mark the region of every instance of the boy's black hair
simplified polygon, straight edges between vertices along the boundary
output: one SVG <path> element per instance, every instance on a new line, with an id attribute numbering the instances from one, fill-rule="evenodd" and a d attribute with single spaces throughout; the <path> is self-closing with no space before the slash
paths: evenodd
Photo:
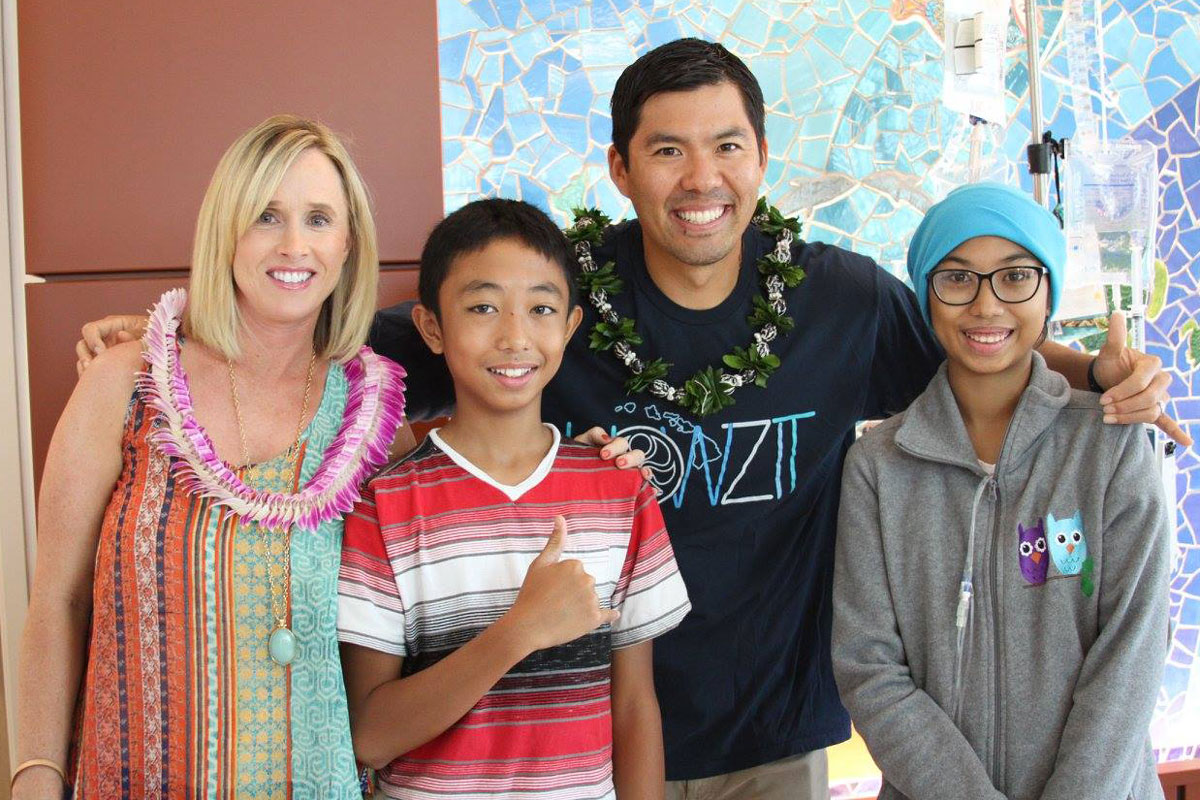
<path id="1" fill-rule="evenodd" d="M 639 123 L 642 106 L 650 97 L 663 92 L 685 91 L 729 81 L 739 90 L 747 116 L 754 130 L 760 152 L 765 138 L 765 109 L 761 87 L 744 62 L 720 44 L 693 38 L 683 38 L 660 46 L 643 55 L 623 71 L 616 83 L 611 100 L 612 135 L 613 145 L 627 166 L 629 161 L 629 144 Z"/>
<path id="2" fill-rule="evenodd" d="M 473 201 L 453 212 L 436 225 L 426 241 L 421 255 L 418 288 L 420 302 L 440 317 L 438 293 L 455 259 L 463 255 L 479 252 L 495 241 L 507 239 L 516 241 L 560 267 L 568 287 L 568 311 L 577 304 L 576 276 L 579 268 L 564 234 L 544 212 L 529 203 L 511 199 L 490 198 Z"/>

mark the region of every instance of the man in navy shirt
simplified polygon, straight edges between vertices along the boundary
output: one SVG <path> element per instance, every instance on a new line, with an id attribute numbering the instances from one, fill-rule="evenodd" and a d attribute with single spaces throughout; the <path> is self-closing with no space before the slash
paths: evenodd
<path id="1" fill-rule="evenodd" d="M 693 609 L 681 626 L 655 643 L 656 681 L 664 728 L 668 798 L 807 798 L 828 796 L 824 748 L 849 737 L 849 720 L 837 696 L 830 662 L 831 574 L 842 462 L 858 421 L 902 410 L 921 391 L 942 359 L 910 290 L 867 258 L 782 233 L 778 224 L 751 225 L 767 157 L 762 90 L 743 62 L 717 44 L 687 38 L 656 48 L 623 71 L 613 94 L 610 174 L 636 211 L 637 219 L 607 229 L 588 248 L 597 267 L 613 261 L 613 278 L 594 299 L 557 375 L 544 392 L 543 417 L 570 435 L 599 424 L 645 451 Z M 371 336 L 371 346 L 408 367 L 407 412 L 414 418 L 437 416 L 453 408 L 448 374 L 415 333 L 405 305 L 380 312 Z M 1117 422 L 1159 421 L 1176 439 L 1187 439 L 1160 410 L 1168 379 L 1156 359 L 1114 344 L 1092 365 L 1101 383 L 1116 386 L 1102 399 Z M 1090 358 L 1049 343 L 1042 354 L 1074 384 L 1086 389 Z M 134 318 L 112 317 L 86 327 L 78 355 L 85 364 L 92 350 Z M 760 258 L 774 251 L 802 271 L 759 270 Z M 630 363 L 661 382 L 636 379 Z M 611 346 L 601 353 L 589 348 L 592 339 Z M 625 331 L 610 320 L 631 320 Z"/>

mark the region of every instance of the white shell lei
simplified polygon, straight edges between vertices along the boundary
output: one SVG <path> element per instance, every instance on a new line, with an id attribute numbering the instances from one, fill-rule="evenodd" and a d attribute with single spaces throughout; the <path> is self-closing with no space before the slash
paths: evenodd
<path id="1" fill-rule="evenodd" d="M 147 404 L 158 413 L 160 424 L 151 436 L 152 443 L 171 458 L 171 469 L 179 483 L 188 490 L 210 498 L 242 517 L 270 529 L 313 529 L 350 511 L 359 497 L 359 487 L 365 477 L 387 461 L 389 446 L 403 418 L 404 369 L 365 346 L 343 367 L 349 385 L 341 427 L 325 451 L 317 471 L 298 493 L 262 492 L 246 485 L 230 467 L 218 458 L 210 438 L 195 419 L 187 378 L 179 362 L 177 333 L 187 296 L 183 288 L 165 292 L 151 313 L 143 341 L 143 356 L 148 370 L 138 376 L 138 388 Z"/>

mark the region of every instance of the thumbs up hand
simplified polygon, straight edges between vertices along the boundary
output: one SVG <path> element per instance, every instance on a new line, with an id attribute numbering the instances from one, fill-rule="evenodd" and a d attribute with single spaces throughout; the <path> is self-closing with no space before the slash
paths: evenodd
<path id="1" fill-rule="evenodd" d="M 581 562 L 574 559 L 560 560 L 567 538 L 566 522 L 562 516 L 557 516 L 545 547 L 530 565 L 516 600 L 504 618 L 518 633 L 531 652 L 571 641 L 603 625 L 615 622 L 619 615 L 618 611 L 601 608 L 595 592 L 595 579 L 585 571 Z"/>
<path id="2" fill-rule="evenodd" d="M 1126 346 L 1127 328 L 1123 312 L 1114 312 L 1111 316 L 1106 342 L 1098 352 L 1094 372 L 1098 383 L 1106 389 L 1100 400 L 1104 413 L 1104 422 L 1112 424 L 1153 423 L 1177 443 L 1186 446 L 1191 444 L 1192 440 L 1177 422 L 1165 413 L 1170 377 L 1162 368 L 1161 359 Z"/>

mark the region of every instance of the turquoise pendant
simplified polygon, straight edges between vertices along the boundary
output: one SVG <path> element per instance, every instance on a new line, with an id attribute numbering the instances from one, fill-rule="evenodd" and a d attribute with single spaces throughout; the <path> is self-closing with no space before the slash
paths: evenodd
<path id="1" fill-rule="evenodd" d="M 292 662 L 296 653 L 296 642 L 294 634 L 286 627 L 275 628 L 269 639 L 269 653 L 272 660 L 281 665 L 286 666 Z"/>

